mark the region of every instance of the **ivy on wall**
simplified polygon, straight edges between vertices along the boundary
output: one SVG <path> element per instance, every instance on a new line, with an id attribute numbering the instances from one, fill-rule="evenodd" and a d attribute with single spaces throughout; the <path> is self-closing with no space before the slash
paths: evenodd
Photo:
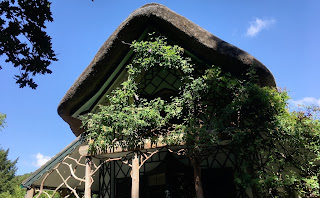
<path id="1" fill-rule="evenodd" d="M 308 107 L 306 111 L 292 112 L 288 110 L 288 97 L 287 92 L 278 90 L 276 88 L 259 86 L 255 71 L 251 67 L 244 75 L 235 77 L 228 73 L 224 73 L 218 66 L 208 66 L 204 69 L 184 53 L 184 49 L 176 45 L 169 45 L 164 37 L 150 37 L 150 39 L 146 41 L 134 42 L 130 45 L 135 54 L 131 63 L 127 65 L 128 77 L 120 86 L 107 95 L 108 105 L 101 106 L 98 113 L 90 113 L 81 117 L 86 132 L 85 136 L 89 146 L 90 152 L 95 153 L 111 148 L 120 147 L 133 150 L 143 146 L 146 139 L 155 142 L 160 141 L 168 145 L 175 145 L 186 144 L 186 154 L 191 158 L 195 156 L 201 160 L 209 156 L 215 146 L 227 141 L 233 152 L 243 163 L 242 171 L 236 173 L 234 181 L 245 188 L 250 187 L 256 197 L 290 197 L 299 196 L 306 197 L 319 196 L 319 183 L 318 178 L 319 174 L 320 140 L 319 134 L 320 130 L 319 107 Z M 177 95 L 165 101 L 160 97 L 148 100 L 142 97 L 138 90 L 138 84 L 137 79 L 153 67 L 159 67 L 163 70 L 177 70 L 181 75 L 181 86 Z"/>

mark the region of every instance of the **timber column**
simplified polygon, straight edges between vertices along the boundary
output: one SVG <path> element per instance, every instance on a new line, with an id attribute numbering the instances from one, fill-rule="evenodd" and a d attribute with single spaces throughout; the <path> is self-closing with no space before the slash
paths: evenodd
<path id="1" fill-rule="evenodd" d="M 139 159 L 137 151 L 136 153 L 135 151 L 132 160 L 132 174 L 131 172 L 132 181 L 131 198 L 139 198 Z"/>
<path id="2" fill-rule="evenodd" d="M 32 186 L 29 190 L 28 188 L 25 198 L 33 198 L 33 197 L 35 190 Z"/>
<path id="3" fill-rule="evenodd" d="M 88 156 L 86 158 L 85 165 L 86 163 L 85 176 L 85 194 L 84 198 L 91 198 L 91 162 L 92 164 L 91 159 L 91 158 L 92 157 Z"/>

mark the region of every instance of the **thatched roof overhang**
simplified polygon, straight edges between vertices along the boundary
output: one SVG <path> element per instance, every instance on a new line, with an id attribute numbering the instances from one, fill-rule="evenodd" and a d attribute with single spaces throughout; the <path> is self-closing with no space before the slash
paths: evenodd
<path id="1" fill-rule="evenodd" d="M 208 64 L 219 66 L 225 71 L 237 75 L 244 73 L 251 66 L 255 67 L 262 86 L 275 86 L 275 80 L 271 73 L 262 63 L 246 52 L 218 38 L 204 29 L 182 16 L 162 5 L 161 4 L 148 4 L 136 10 L 124 21 L 120 25 L 102 46 L 92 61 L 68 91 L 58 106 L 58 113 L 70 126 L 74 134 L 77 136 L 82 133 L 81 124 L 80 120 L 73 116 L 85 103 L 94 97 L 99 97 L 105 88 L 106 83 L 112 76 L 123 60 L 127 59 L 130 54 L 130 49 L 128 43 L 141 38 L 148 28 L 155 29 L 196 57 Z"/>

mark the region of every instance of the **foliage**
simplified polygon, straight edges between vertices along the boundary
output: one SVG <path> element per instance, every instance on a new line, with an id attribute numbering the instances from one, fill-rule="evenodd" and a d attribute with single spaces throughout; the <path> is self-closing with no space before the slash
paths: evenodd
<path id="1" fill-rule="evenodd" d="M 5 122 L 6 114 L 4 114 L 0 113 L 0 132 L 2 129 L 3 128 L 5 127 Z"/>
<path id="2" fill-rule="evenodd" d="M 98 114 L 91 113 L 86 116 L 82 117 L 84 125 L 87 131 L 87 138 L 91 151 L 104 150 L 108 147 L 116 147 L 120 146 L 132 149 L 142 146 L 145 139 L 152 139 L 161 135 L 166 132 L 172 118 L 177 117 L 181 114 L 181 109 L 176 102 L 168 103 L 160 98 L 157 98 L 149 101 L 138 96 L 137 89 L 137 82 L 134 81 L 142 72 L 147 70 L 157 64 L 166 69 L 178 69 L 185 73 L 191 73 L 192 69 L 191 65 L 188 60 L 182 57 L 182 49 L 177 46 L 172 47 L 167 45 L 163 39 L 158 38 L 154 41 L 138 42 L 133 42 L 132 47 L 136 53 L 134 60 L 127 67 L 129 75 L 127 81 L 123 82 L 120 88 L 115 89 L 111 94 L 107 96 L 109 101 L 109 105 L 101 106 Z M 146 53 L 151 54 L 151 56 L 146 57 Z"/>
<path id="3" fill-rule="evenodd" d="M 9 191 L 4 191 L 0 193 L 0 198 L 24 198 L 27 191 L 26 190 L 26 189 L 21 187 L 21 183 L 31 175 L 32 174 L 25 174 L 23 175 L 15 176 L 9 183 L 13 190 L 11 192 Z M 38 198 L 47 198 L 47 195 L 43 194 Z M 59 193 L 56 193 L 54 197 L 55 198 L 60 198 L 60 197 Z M 52 191 L 45 191 L 50 195 L 52 195 Z"/>
<path id="4" fill-rule="evenodd" d="M 9 181 L 10 185 L 13 189 L 10 193 L 10 191 L 4 191 L 1 193 L 0 194 L 0 198 L 22 198 L 24 197 L 26 193 L 26 189 L 22 189 L 21 186 L 22 181 L 26 179 L 26 178 L 30 176 L 30 174 L 26 174 L 19 176 L 15 176 L 10 182 Z"/>
<path id="5" fill-rule="evenodd" d="M 161 37 L 139 42 L 133 42 L 131 46 L 136 54 L 127 68 L 129 76 L 119 87 L 107 95 L 108 104 L 100 107 L 99 111 L 82 117 L 88 143 L 91 152 L 103 151 L 108 148 L 121 146 L 131 149 L 139 148 L 147 138 L 153 141 L 161 141 L 169 145 L 185 143 L 188 157 L 196 156 L 204 160 L 217 146 L 226 141 L 239 161 L 243 161 L 242 168 L 236 173 L 235 182 L 245 188 L 250 187 L 257 196 L 264 197 L 293 197 L 295 192 L 301 196 L 317 196 L 319 188 L 318 178 L 319 174 L 320 144 L 319 133 L 320 129 L 319 116 L 319 107 L 308 108 L 306 112 L 289 112 L 287 105 L 288 96 L 286 92 L 269 87 L 262 87 L 258 85 L 257 76 L 252 68 L 244 75 L 236 77 L 228 73 L 224 73 L 219 67 L 213 66 L 202 67 L 184 55 L 184 51 L 182 47 L 168 45 L 165 39 Z M 182 85 L 179 90 L 179 94 L 166 101 L 160 98 L 146 100 L 137 91 L 138 79 L 152 67 L 159 67 L 164 70 L 175 70 L 180 72 Z"/>
<path id="6" fill-rule="evenodd" d="M 37 88 L 37 85 L 30 76 L 34 76 L 37 74 L 50 74 L 52 71 L 48 67 L 52 61 L 57 61 L 56 55 L 52 49 L 51 39 L 44 30 L 46 27 L 45 22 L 53 22 L 52 14 L 50 10 L 50 2 L 47 0 L 28 0 L 24 1 L 20 0 L 4 0 L 0 2 L 0 55 L 6 55 L 6 62 L 11 62 L 13 66 L 19 68 L 20 74 L 15 76 L 16 82 L 22 88 L 27 85 L 33 89 Z"/>
<path id="7" fill-rule="evenodd" d="M 320 130 L 319 114 L 320 110 L 318 107 L 309 107 L 304 111 L 292 112 L 284 111 L 279 114 L 268 124 L 267 128 L 257 128 L 246 133 L 244 130 L 237 134 L 235 134 L 234 143 L 238 155 L 246 161 L 246 167 L 250 174 L 244 172 L 239 174 L 238 182 L 253 187 L 256 192 L 262 195 L 261 197 L 294 197 L 294 192 L 303 197 L 315 197 L 319 196 L 319 160 L 320 154 L 319 152 L 320 138 L 319 134 Z"/>
<path id="8" fill-rule="evenodd" d="M 14 179 L 15 173 L 17 169 L 16 167 L 17 159 L 13 161 L 12 161 L 8 159 L 8 155 L 9 149 L 7 150 L 0 149 L 0 193 L 6 192 L 7 191 L 10 193 L 14 192 L 12 191 L 14 190 L 12 184 L 11 186 L 11 181 Z"/>

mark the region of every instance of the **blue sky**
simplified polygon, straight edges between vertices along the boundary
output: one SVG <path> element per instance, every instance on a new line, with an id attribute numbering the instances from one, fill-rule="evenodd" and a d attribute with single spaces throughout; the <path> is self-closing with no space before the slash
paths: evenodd
<path id="1" fill-rule="evenodd" d="M 53 74 L 42 76 L 37 76 L 35 79 L 39 86 L 36 90 L 18 88 L 13 77 L 19 70 L 5 63 L 0 56 L 0 61 L 3 68 L 0 72 L 0 87 L 1 93 L 0 112 L 7 114 L 7 127 L 0 132 L 0 146 L 4 149 L 10 148 L 9 159 L 15 159 L 19 157 L 17 174 L 22 174 L 34 171 L 44 162 L 68 145 L 75 137 L 67 125 L 58 115 L 56 109 L 61 99 L 73 83 L 90 62 L 103 43 L 125 18 L 134 10 L 151 1 L 141 0 L 134 0 L 112 1 L 96 0 L 92 2 L 88 0 L 70 0 L 66 1 L 55 1 L 51 4 L 54 22 L 48 24 L 47 32 L 51 35 L 54 49 L 58 55 L 59 61 L 53 63 L 51 67 Z M 279 87 L 287 88 L 292 99 L 292 106 L 298 103 L 316 103 L 320 106 L 320 94 L 319 90 L 320 80 L 319 54 L 320 38 L 320 1 L 314 0 L 299 0 L 295 1 L 283 0 L 256 1 L 252 0 L 199 1 L 177 0 L 169 0 L 167 1 L 153 1 L 166 6 L 197 24 L 218 37 L 248 52 L 267 66 L 273 74 Z"/>

